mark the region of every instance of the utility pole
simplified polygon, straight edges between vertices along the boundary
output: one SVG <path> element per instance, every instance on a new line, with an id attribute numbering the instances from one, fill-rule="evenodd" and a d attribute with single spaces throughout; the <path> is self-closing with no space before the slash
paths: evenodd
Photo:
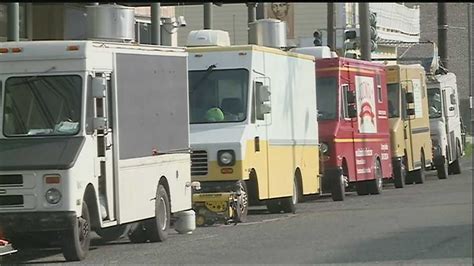
<path id="1" fill-rule="evenodd" d="M 438 2 L 438 8 L 437 6 L 438 16 L 438 43 L 440 60 L 443 67 L 447 69 L 448 67 L 448 60 L 447 39 L 447 32 L 448 28 L 446 10 L 446 3 L 444 2 Z"/>
<path id="2" fill-rule="evenodd" d="M 468 45 L 469 49 L 468 53 L 469 57 L 469 67 L 468 65 L 469 73 L 469 81 L 470 93 L 469 100 L 471 112 L 471 132 L 473 132 L 474 128 L 474 106 L 473 92 L 474 88 L 473 77 L 473 71 L 472 66 L 474 63 L 474 61 L 472 57 L 472 49 L 473 51 L 472 42 L 473 37 L 472 26 L 473 22 L 472 17 L 472 3 L 468 3 Z"/>
<path id="3" fill-rule="evenodd" d="M 331 51 L 335 51 L 336 50 L 336 46 L 335 31 L 334 29 L 335 27 L 334 5 L 334 2 L 328 2 L 327 5 L 327 44 L 331 50 Z"/>
<path id="4" fill-rule="evenodd" d="M 7 6 L 7 28 L 8 26 L 7 33 L 7 41 L 19 41 L 19 3 L 8 3 Z"/>
<path id="5" fill-rule="evenodd" d="M 365 2 L 360 2 L 359 5 L 359 13 L 360 35 L 361 57 L 362 60 L 371 61 L 371 49 L 370 44 L 371 46 L 370 35 L 369 12 L 369 3 Z"/>
<path id="6" fill-rule="evenodd" d="M 256 21 L 256 7 L 257 3 L 253 2 L 249 2 L 245 5 L 247 5 L 248 11 L 248 31 L 247 29 L 248 35 L 248 42 L 250 45 L 252 38 L 252 34 L 249 27 L 250 27 L 250 23 L 252 23 Z M 234 32 L 234 37 L 235 35 L 235 30 Z"/>
<path id="7" fill-rule="evenodd" d="M 161 30 L 160 26 L 161 14 L 160 10 L 161 4 L 158 2 L 156 2 L 151 4 L 151 40 L 152 44 L 156 45 L 160 45 L 161 43 L 161 35 L 160 37 Z"/>
<path id="8" fill-rule="evenodd" d="M 247 5 L 248 11 L 248 23 L 250 23 L 255 22 L 257 18 L 256 15 L 256 9 L 257 3 L 253 2 L 249 2 L 245 5 Z"/>
<path id="9" fill-rule="evenodd" d="M 203 4 L 204 6 L 204 29 L 211 29 L 212 27 L 212 2 L 207 2 Z"/>
<path id="10" fill-rule="evenodd" d="M 257 2 L 256 13 L 256 18 L 257 20 L 262 19 L 266 18 L 265 17 L 265 11 L 264 6 L 265 8 L 265 3 L 263 2 L 259 2 L 258 4 Z"/>

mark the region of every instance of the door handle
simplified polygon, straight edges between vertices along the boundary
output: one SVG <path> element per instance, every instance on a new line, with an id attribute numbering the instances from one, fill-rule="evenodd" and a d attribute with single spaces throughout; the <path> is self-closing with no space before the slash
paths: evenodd
<path id="1" fill-rule="evenodd" d="M 257 135 L 254 140 L 255 152 L 256 152 L 260 151 L 260 145 L 259 138 Z"/>

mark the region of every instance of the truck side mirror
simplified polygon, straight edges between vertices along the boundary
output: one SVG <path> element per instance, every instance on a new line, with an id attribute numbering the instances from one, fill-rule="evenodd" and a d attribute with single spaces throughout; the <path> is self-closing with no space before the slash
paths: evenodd
<path id="1" fill-rule="evenodd" d="M 269 89 L 269 86 L 265 85 L 262 85 L 257 88 L 258 89 L 257 94 L 258 92 L 258 98 L 260 102 L 263 102 L 270 101 L 270 97 L 271 93 Z"/>
<path id="2" fill-rule="evenodd" d="M 256 116 L 258 120 L 264 120 L 264 115 L 267 114 L 271 113 L 271 106 L 269 102 L 271 93 L 268 85 L 261 85 L 257 87 L 256 96 L 257 101 L 256 110 Z"/>
<path id="3" fill-rule="evenodd" d="M 350 91 L 347 91 L 346 98 L 347 96 L 347 103 L 350 104 L 355 104 L 355 100 L 356 101 L 354 92 Z"/>
<path id="4" fill-rule="evenodd" d="M 107 128 L 107 118 L 103 117 L 97 117 L 93 118 L 93 129 L 96 130 L 106 130 Z"/>
<path id="5" fill-rule="evenodd" d="M 412 116 L 415 115 L 415 109 L 413 108 L 408 108 L 407 110 L 407 114 L 408 116 Z"/>
<path id="6" fill-rule="evenodd" d="M 355 104 L 349 104 L 348 107 L 348 114 L 349 118 L 353 118 L 357 117 L 357 110 Z"/>
<path id="7" fill-rule="evenodd" d="M 97 98 L 105 98 L 106 96 L 106 94 L 107 82 L 105 77 L 93 77 L 91 83 L 92 81 L 92 97 Z"/>
<path id="8" fill-rule="evenodd" d="M 408 104 L 413 103 L 414 103 L 414 96 L 413 92 L 407 92 L 406 95 L 406 101 Z"/>

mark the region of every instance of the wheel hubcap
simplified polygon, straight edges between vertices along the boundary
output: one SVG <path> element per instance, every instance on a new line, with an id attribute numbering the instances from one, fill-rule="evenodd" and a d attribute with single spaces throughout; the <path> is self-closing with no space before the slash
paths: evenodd
<path id="1" fill-rule="evenodd" d="M 159 213 L 158 217 L 159 225 L 160 226 L 162 231 L 166 230 L 168 218 L 168 215 L 166 209 L 166 203 L 164 198 L 162 197 L 160 197 L 160 199 L 158 209 Z"/>
<path id="2" fill-rule="evenodd" d="M 240 200 L 241 204 L 240 209 L 241 209 L 241 213 L 244 213 L 248 205 L 248 195 L 243 186 L 241 182 L 239 185 L 240 187 Z"/>
<path id="3" fill-rule="evenodd" d="M 295 181 L 293 187 L 293 191 L 292 200 L 293 204 L 297 204 L 297 190 L 296 183 Z"/>

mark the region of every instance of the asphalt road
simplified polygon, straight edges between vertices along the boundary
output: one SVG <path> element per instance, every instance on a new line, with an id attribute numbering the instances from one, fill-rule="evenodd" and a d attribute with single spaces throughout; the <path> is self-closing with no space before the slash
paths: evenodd
<path id="1" fill-rule="evenodd" d="M 132 244 L 127 239 L 103 244 L 99 238 L 94 240 L 88 257 L 81 264 L 233 264 L 365 264 L 409 264 L 413 263 L 434 264 L 459 264 L 472 265 L 473 247 L 473 208 L 472 195 L 473 187 L 471 158 L 462 160 L 462 175 L 451 176 L 446 180 L 438 180 L 434 171 L 428 172 L 427 183 L 420 185 L 410 185 L 402 189 L 395 189 L 392 184 L 386 184 L 382 195 L 358 196 L 354 193 L 349 193 L 344 202 L 334 202 L 328 197 L 317 198 L 298 205 L 297 214 L 267 214 L 264 207 L 252 209 L 247 223 L 236 225 L 221 225 L 199 228 L 191 235 L 179 235 L 173 231 L 165 243 Z M 58 249 L 23 250 L 4 259 L 2 263 L 64 263 L 64 258 Z"/>

